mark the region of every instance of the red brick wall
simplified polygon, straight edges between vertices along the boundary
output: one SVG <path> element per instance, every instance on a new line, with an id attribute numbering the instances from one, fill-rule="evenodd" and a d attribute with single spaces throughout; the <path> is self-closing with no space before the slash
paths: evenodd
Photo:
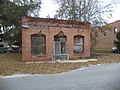
<path id="1" fill-rule="evenodd" d="M 99 35 L 97 35 L 99 36 L 95 38 L 97 38 L 97 42 L 95 47 L 93 48 L 96 50 L 111 50 L 112 47 L 116 47 L 114 45 L 114 40 L 116 40 L 116 34 L 114 32 L 114 28 L 118 28 L 119 31 L 120 29 L 120 21 L 115 21 L 117 22 L 114 22 L 110 24 L 104 25 L 109 28 L 104 30 L 105 32 L 106 30 L 106 35 L 104 35 L 103 31 L 102 34 L 100 29 L 97 30 L 97 31 Z"/>
<path id="2" fill-rule="evenodd" d="M 22 23 L 32 24 L 53 25 L 58 25 L 71 26 L 71 25 L 75 26 L 79 26 L 82 28 L 73 28 L 59 27 L 43 26 L 36 26 L 30 25 L 29 28 L 25 29 L 24 27 L 22 30 L 22 60 L 25 61 L 45 61 L 52 60 L 52 56 L 54 49 L 54 36 L 58 34 L 61 30 L 67 38 L 67 47 L 70 60 L 71 59 L 77 59 L 86 57 L 90 57 L 90 24 L 88 23 L 83 23 L 75 21 L 60 20 L 56 19 L 51 19 L 39 18 L 23 17 L 22 19 Z M 44 33 L 46 36 L 46 55 L 44 56 L 32 56 L 31 53 L 31 35 L 34 34 L 39 33 L 39 31 L 41 31 L 43 35 Z M 76 54 L 73 52 L 74 38 L 75 35 L 80 35 L 84 36 L 84 52 L 80 54 Z"/>

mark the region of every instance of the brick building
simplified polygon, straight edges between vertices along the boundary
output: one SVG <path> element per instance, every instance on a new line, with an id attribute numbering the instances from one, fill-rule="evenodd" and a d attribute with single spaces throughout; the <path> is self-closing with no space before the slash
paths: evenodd
<path id="1" fill-rule="evenodd" d="M 90 57 L 90 23 L 85 23 L 77 21 L 67 20 L 52 19 L 44 18 L 25 17 L 23 17 L 22 20 L 22 60 L 25 61 L 45 61 L 61 59 L 77 59 L 81 58 Z"/>
<path id="2" fill-rule="evenodd" d="M 116 47 L 114 45 L 114 40 L 116 40 L 116 34 L 120 29 L 120 20 L 117 21 L 106 25 L 101 28 L 97 29 L 94 33 L 94 35 L 96 31 L 97 33 L 95 34 L 97 34 L 96 38 L 97 42 L 94 48 L 96 50 L 111 50 L 112 47 Z"/>

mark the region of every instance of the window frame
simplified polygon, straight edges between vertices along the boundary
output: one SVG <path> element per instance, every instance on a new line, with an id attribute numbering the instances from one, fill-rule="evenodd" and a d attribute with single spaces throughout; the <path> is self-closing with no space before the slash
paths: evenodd
<path id="1" fill-rule="evenodd" d="M 74 35 L 74 41 L 73 50 L 74 54 L 79 54 L 84 53 L 84 36 L 80 35 L 76 35 L 75 37 Z M 79 46 L 80 48 L 81 45 L 74 45 L 78 43 L 75 43 L 75 38 L 79 38 L 79 41 L 81 37 L 83 41 L 82 40 L 82 51 L 80 52 L 75 52 L 74 48 L 76 47 L 74 46 Z"/>
<path id="2" fill-rule="evenodd" d="M 31 37 L 31 55 L 34 56 L 45 56 L 46 55 L 46 39 L 46 35 L 42 34 L 32 34 Z M 44 39 L 44 43 L 45 45 L 43 46 L 44 48 L 44 54 L 42 51 L 42 54 L 40 53 L 33 54 L 33 48 L 32 50 L 33 47 L 32 42 L 33 44 L 32 39 L 32 37 L 43 37 Z"/>

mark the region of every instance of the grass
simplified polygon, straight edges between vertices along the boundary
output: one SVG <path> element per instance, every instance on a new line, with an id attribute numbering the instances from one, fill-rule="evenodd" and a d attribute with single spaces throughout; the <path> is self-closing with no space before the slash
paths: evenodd
<path id="1" fill-rule="evenodd" d="M 20 53 L 0 53 L 0 62 L 16 62 L 21 61 L 21 57 L 22 57 Z"/>
<path id="2" fill-rule="evenodd" d="M 86 62 L 74 63 L 57 63 L 59 62 L 53 63 L 47 63 L 49 62 L 41 63 L 30 63 L 28 64 L 19 60 L 21 60 L 21 54 L 9 53 L 3 53 L 1 54 L 0 55 L 0 75 L 5 75 L 20 74 L 28 74 L 26 73 L 33 74 L 53 74 L 58 73 L 67 72 L 71 70 L 73 70 L 79 68 L 83 66 L 95 65 L 97 64 L 112 63 L 120 63 L 120 57 L 110 56 L 98 56 L 96 55 L 91 58 L 96 58 L 99 60 L 97 61 Z"/>
<path id="3" fill-rule="evenodd" d="M 110 50 L 94 50 L 93 53 L 112 53 L 112 51 Z"/>

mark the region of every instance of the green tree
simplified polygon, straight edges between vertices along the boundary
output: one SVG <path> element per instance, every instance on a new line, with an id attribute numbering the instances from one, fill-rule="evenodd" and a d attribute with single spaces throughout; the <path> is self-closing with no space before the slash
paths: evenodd
<path id="1" fill-rule="evenodd" d="M 11 45 L 15 43 L 21 47 L 21 17 L 24 16 L 38 16 L 39 14 L 38 10 L 39 12 L 40 10 L 41 0 L 0 0 L 0 33 L 4 34 L 3 35 L 2 39 L 3 38 L 6 42 L 7 41 L 9 45 Z"/>
<path id="2" fill-rule="evenodd" d="M 116 35 L 116 39 L 118 40 L 114 41 L 114 44 L 117 48 L 119 52 L 120 50 L 120 30 Z"/>

